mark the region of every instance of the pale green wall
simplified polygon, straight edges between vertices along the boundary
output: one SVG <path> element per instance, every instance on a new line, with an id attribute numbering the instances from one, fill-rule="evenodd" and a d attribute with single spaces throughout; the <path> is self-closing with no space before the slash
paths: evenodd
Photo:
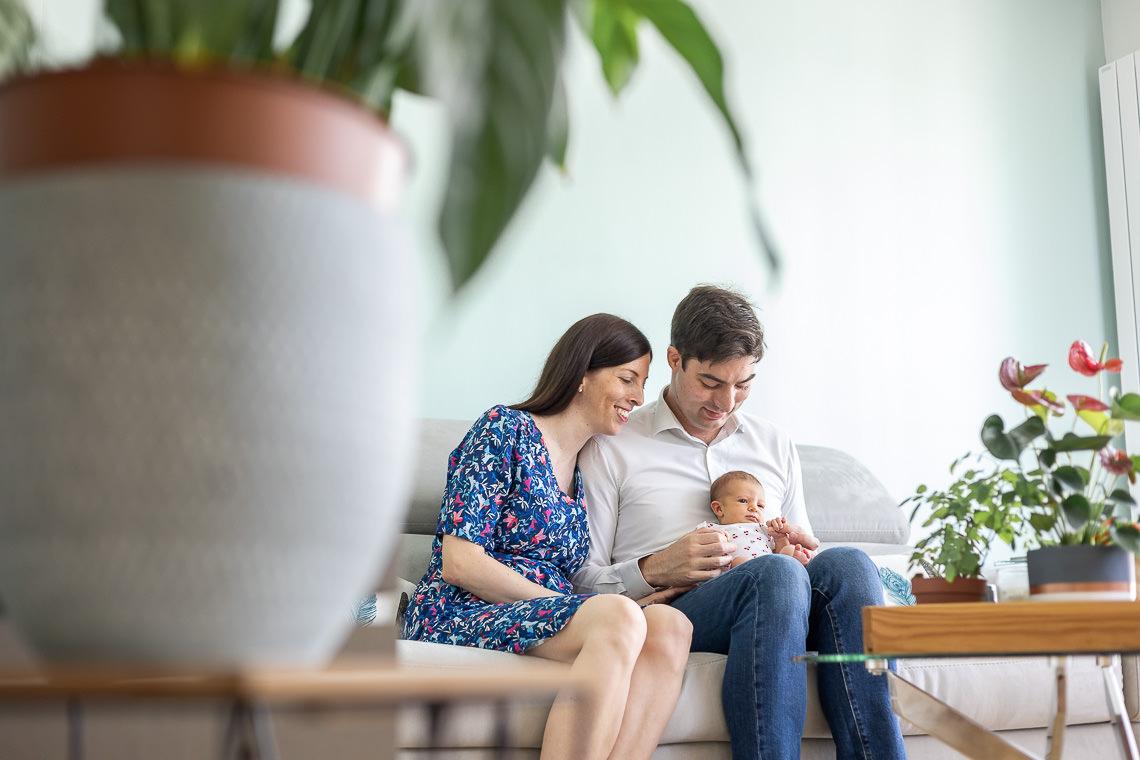
<path id="1" fill-rule="evenodd" d="M 738 106 L 761 173 L 763 203 L 788 261 L 783 283 L 772 284 L 753 247 L 725 134 L 687 72 L 672 60 L 649 28 L 643 36 L 643 65 L 622 102 L 614 104 L 599 80 L 594 55 L 577 39 L 571 47 L 569 87 L 574 118 L 569 178 L 547 171 L 496 258 L 456 302 L 444 307 L 443 268 L 436 265 L 429 218 L 442 176 L 444 134 L 439 112 L 424 101 L 404 99 L 396 123 L 416 152 L 417 170 L 409 200 L 413 237 L 427 262 L 420 316 L 428 325 L 418 407 L 425 416 L 472 418 L 493 403 L 516 400 L 529 389 L 550 346 L 573 319 L 601 309 L 625 315 L 647 331 L 658 353 L 650 383 L 655 390 L 665 381 L 663 356 L 672 307 L 692 284 L 703 281 L 736 283 L 760 303 L 771 346 L 749 406 L 783 424 L 798 441 L 839 446 L 868 463 L 900 500 L 918 481 L 944 482 L 948 460 L 977 444 L 977 431 L 986 413 L 1019 414 L 996 384 L 997 363 L 1007 354 L 1053 363 L 1046 377 L 1059 392 L 1090 391 L 1065 368 L 1065 347 L 1077 336 L 1099 343 L 1113 325 L 1095 70 L 1105 60 L 1100 7 L 1092 0 L 957 0 L 952 2 L 797 0 L 699 0 L 695 3 L 728 55 L 730 95 Z M 63 54 L 74 54 L 90 34 L 92 0 L 37 0 L 38 13 L 50 18 Z"/>

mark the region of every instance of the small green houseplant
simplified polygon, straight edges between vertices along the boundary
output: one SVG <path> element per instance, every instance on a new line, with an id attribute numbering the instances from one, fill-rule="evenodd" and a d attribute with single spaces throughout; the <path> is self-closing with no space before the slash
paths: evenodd
<path id="1" fill-rule="evenodd" d="M 981 571 L 993 543 L 999 540 L 1014 548 L 1023 530 L 1022 499 L 1025 491 L 1017 473 L 986 456 L 967 454 L 952 463 L 950 473 L 956 479 L 942 490 L 932 490 L 921 484 L 903 504 L 914 503 L 909 520 L 913 523 L 923 514 L 922 528 L 935 528 L 917 542 L 910 560 L 912 568 L 926 571 L 911 578 L 912 590 L 920 603 L 951 601 L 976 601 L 985 597 L 985 583 Z"/>

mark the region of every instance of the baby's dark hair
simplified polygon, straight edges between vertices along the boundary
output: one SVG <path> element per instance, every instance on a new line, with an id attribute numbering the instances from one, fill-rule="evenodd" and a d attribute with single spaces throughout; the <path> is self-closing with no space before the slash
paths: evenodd
<path id="1" fill-rule="evenodd" d="M 726 472 L 719 477 L 712 483 L 710 491 L 710 501 L 718 501 L 722 491 L 733 482 L 741 480 L 746 481 L 758 486 L 763 487 L 757 478 L 747 472 L 739 470 Z"/>

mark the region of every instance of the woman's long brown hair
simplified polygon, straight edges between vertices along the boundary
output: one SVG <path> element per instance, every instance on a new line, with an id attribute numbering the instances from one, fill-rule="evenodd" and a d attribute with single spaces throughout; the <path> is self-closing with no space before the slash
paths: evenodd
<path id="1" fill-rule="evenodd" d="M 536 386 L 528 399 L 511 407 L 535 415 L 553 415 L 565 410 L 573 399 L 585 375 L 592 370 L 618 366 L 652 354 L 649 341 L 639 329 L 626 320 L 611 314 L 599 313 L 584 318 L 573 324 L 557 342 L 548 357 Z"/>

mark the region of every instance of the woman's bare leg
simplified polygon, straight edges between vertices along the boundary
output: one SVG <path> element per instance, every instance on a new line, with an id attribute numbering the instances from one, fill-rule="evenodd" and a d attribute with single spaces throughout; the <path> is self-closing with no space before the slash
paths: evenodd
<path id="1" fill-rule="evenodd" d="M 609 756 L 615 760 L 637 760 L 649 758 L 655 749 L 674 710 L 681 688 L 682 680 L 688 657 L 693 626 L 684 614 L 669 606 L 660 604 L 647 606 L 644 610 L 647 626 L 645 643 L 637 660 L 631 680 L 626 708 L 616 743 Z"/>
<path id="2" fill-rule="evenodd" d="M 636 602 L 617 594 L 603 594 L 591 598 L 582 605 L 566 627 L 555 636 L 530 649 L 527 654 L 563 662 L 573 662 L 572 671 L 586 676 L 596 687 L 595 698 L 585 706 L 563 696 L 557 698 L 550 712 L 545 729 L 541 754 L 542 760 L 578 759 L 601 760 L 610 756 L 620 728 L 628 696 L 631 676 L 646 635 L 646 620 Z"/>

